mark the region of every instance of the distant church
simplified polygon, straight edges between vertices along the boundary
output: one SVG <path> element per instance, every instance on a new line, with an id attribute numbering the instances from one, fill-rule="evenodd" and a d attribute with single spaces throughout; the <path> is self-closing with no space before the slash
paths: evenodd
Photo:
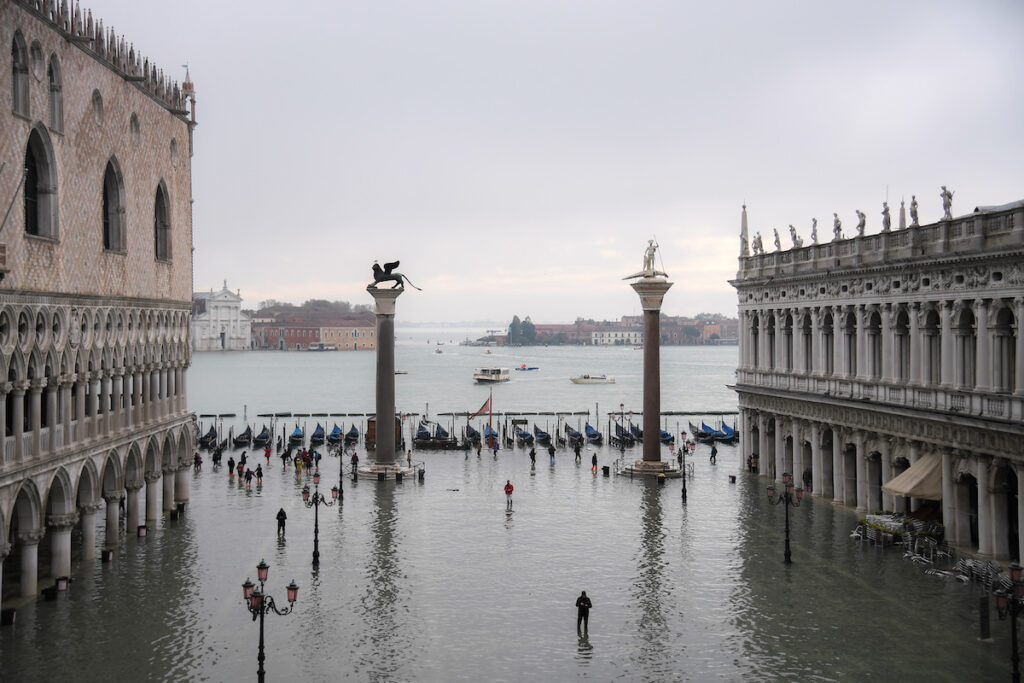
<path id="1" fill-rule="evenodd" d="M 224 286 L 220 291 L 200 292 L 193 294 L 193 310 L 191 322 L 192 345 L 193 351 L 246 350 L 251 348 L 251 318 L 242 312 L 240 291 L 233 292 L 227 288 L 225 279 Z"/>

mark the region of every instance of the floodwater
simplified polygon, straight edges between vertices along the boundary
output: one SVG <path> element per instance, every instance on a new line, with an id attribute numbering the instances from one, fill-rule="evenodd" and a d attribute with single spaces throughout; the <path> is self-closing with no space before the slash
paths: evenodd
<path id="1" fill-rule="evenodd" d="M 985 680 L 1009 674 L 1009 628 L 993 617 L 993 642 L 978 642 L 978 594 L 973 587 L 928 576 L 893 549 L 881 550 L 849 539 L 855 513 L 814 498 L 791 510 L 793 565 L 782 564 L 784 509 L 767 503 L 764 480 L 741 471 L 736 448 L 721 446 L 716 466 L 699 445 L 683 502 L 680 479 L 664 483 L 592 473 L 588 448 L 580 465 L 563 450 L 553 464 L 540 452 L 534 468 L 523 450 L 477 454 L 414 452 L 426 464 L 424 481 L 344 483 L 344 504 L 319 508 L 321 566 L 311 568 L 314 510 L 303 507 L 299 491 L 312 480 L 272 458 L 262 487 L 248 491 L 208 462 L 192 476 L 191 503 L 182 520 L 161 519 L 144 540 L 124 535 L 113 564 L 75 562 L 75 582 L 56 602 L 37 600 L 19 608 L 16 626 L 0 628 L 0 679 L 13 681 L 90 680 L 235 681 L 255 676 L 259 629 L 241 602 L 241 585 L 263 557 L 271 567 L 267 592 L 285 605 L 285 586 L 293 579 L 301 586 L 293 614 L 266 616 L 267 679 L 407 681 L 663 680 Z M 497 410 L 609 410 L 640 405 L 640 353 L 627 349 L 530 349 L 530 355 L 450 346 L 437 355 L 420 330 L 403 339 L 400 327 L 397 366 L 410 372 L 395 378 L 400 410 L 475 411 L 488 394 L 468 381 L 474 365 L 535 364 L 542 369 L 494 389 Z M 372 410 L 372 353 L 241 353 L 197 355 L 189 375 L 189 401 L 196 412 L 255 414 L 270 411 L 351 412 Z M 734 410 L 736 400 L 724 385 L 732 379 L 736 348 L 663 348 L 663 410 Z M 582 589 L 593 599 L 589 633 L 577 634 L 574 603 Z M 615 375 L 618 384 L 586 387 L 569 384 L 567 377 L 585 372 Z M 322 492 L 339 477 L 339 458 L 324 457 Z M 289 515 L 286 540 L 275 535 L 275 515 L 282 506 Z M 508 479 L 515 485 L 513 513 L 507 513 L 502 488 Z M 600 465 L 611 464 L 617 454 L 604 448 L 597 450 Z"/>

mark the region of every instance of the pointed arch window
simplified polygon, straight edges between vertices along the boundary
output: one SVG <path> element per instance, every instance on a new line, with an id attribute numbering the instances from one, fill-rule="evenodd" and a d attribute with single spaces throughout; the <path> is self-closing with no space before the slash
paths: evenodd
<path id="1" fill-rule="evenodd" d="M 49 127 L 56 132 L 63 132 L 63 114 L 62 81 L 59 63 L 55 54 L 51 54 L 47 71 L 49 91 L 48 101 L 49 109 Z"/>
<path id="2" fill-rule="evenodd" d="M 28 53 L 24 39 L 20 31 L 16 31 L 12 43 L 12 108 L 15 114 L 28 118 L 30 114 L 29 105 L 29 68 Z"/>
<path id="3" fill-rule="evenodd" d="M 157 187 L 155 198 L 154 213 L 154 236 L 155 260 L 170 262 L 172 257 L 171 242 L 171 227 L 169 203 L 165 183 L 161 180 Z"/>
<path id="4" fill-rule="evenodd" d="M 116 158 L 111 158 L 106 167 L 103 178 L 102 199 L 102 226 L 103 248 L 108 251 L 119 252 L 125 252 L 126 219 L 125 200 L 123 178 Z"/>
<path id="5" fill-rule="evenodd" d="M 56 194 L 57 187 L 55 165 L 49 138 L 42 126 L 37 126 L 30 134 L 25 154 L 24 165 L 25 180 L 23 187 L 24 215 L 24 230 L 27 235 L 57 239 L 57 217 Z"/>

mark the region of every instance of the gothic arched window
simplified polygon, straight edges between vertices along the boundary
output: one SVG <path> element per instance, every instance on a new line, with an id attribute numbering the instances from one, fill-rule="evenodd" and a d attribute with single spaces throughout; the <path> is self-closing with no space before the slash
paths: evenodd
<path id="1" fill-rule="evenodd" d="M 126 228 L 125 221 L 126 215 L 123 179 L 116 158 L 112 157 L 106 166 L 103 179 L 102 200 L 102 226 L 103 248 L 109 251 L 122 252 L 126 251 Z"/>
<path id="2" fill-rule="evenodd" d="M 157 187 L 154 208 L 154 237 L 155 259 L 161 261 L 170 261 L 172 256 L 171 245 L 171 227 L 169 203 L 164 182 L 161 180 Z"/>
<path id="3" fill-rule="evenodd" d="M 20 31 L 16 31 L 12 43 L 12 108 L 15 113 L 25 117 L 30 116 L 29 103 L 29 68 L 28 53 L 23 36 Z"/>
<path id="4" fill-rule="evenodd" d="M 30 235 L 53 238 L 57 238 L 56 176 L 55 165 L 49 138 L 42 126 L 37 126 L 30 134 L 25 154 L 24 165 L 25 178 L 23 187 L 24 205 L 24 232 Z"/>
<path id="5" fill-rule="evenodd" d="M 55 54 L 50 57 L 47 73 L 49 89 L 49 127 L 53 130 L 59 132 L 63 132 L 63 115 L 62 82 L 59 63 Z"/>

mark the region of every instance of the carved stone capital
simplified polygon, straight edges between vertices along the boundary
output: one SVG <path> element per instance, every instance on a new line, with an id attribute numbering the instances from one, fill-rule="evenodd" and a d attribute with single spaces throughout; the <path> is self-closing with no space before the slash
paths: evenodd
<path id="1" fill-rule="evenodd" d="M 69 531 L 78 522 L 79 516 L 77 512 L 63 514 L 49 515 L 46 520 L 47 527 L 55 531 Z"/>
<path id="2" fill-rule="evenodd" d="M 94 514 L 105 506 L 103 502 L 95 502 L 93 503 L 87 504 L 79 506 L 79 515 L 83 517 Z"/>
<path id="3" fill-rule="evenodd" d="M 44 536 L 44 532 L 40 529 L 34 530 L 22 531 L 18 531 L 17 538 L 20 544 L 27 545 L 37 545 Z"/>
<path id="4" fill-rule="evenodd" d="M 40 393 L 47 385 L 47 378 L 33 378 L 35 379 L 29 380 L 30 384 L 30 390 L 34 393 Z"/>
<path id="5" fill-rule="evenodd" d="M 108 504 L 113 503 L 117 503 L 125 497 L 125 493 L 122 491 L 118 491 L 114 492 L 107 492 L 102 495 L 103 498 Z"/>
<path id="6" fill-rule="evenodd" d="M 125 490 L 131 492 L 140 490 L 144 486 L 144 482 L 139 480 L 125 481 Z"/>
<path id="7" fill-rule="evenodd" d="M 160 480 L 162 474 L 158 473 L 150 472 L 145 474 L 144 479 L 147 485 L 154 483 Z"/>
<path id="8" fill-rule="evenodd" d="M 13 388 L 12 392 L 18 395 L 23 395 L 29 388 L 30 384 L 29 380 L 17 380 L 12 383 L 13 384 Z"/>

